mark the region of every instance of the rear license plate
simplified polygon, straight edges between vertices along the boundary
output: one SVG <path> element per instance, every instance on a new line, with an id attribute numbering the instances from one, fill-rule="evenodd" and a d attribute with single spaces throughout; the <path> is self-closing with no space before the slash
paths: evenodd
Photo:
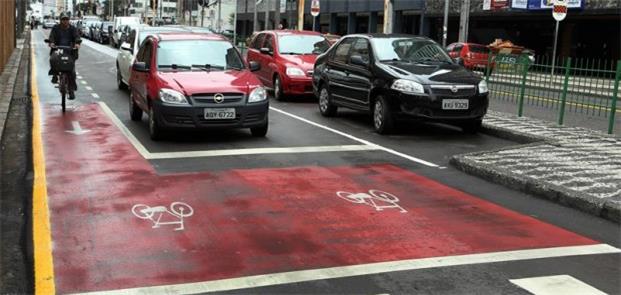
<path id="1" fill-rule="evenodd" d="M 443 99 L 442 102 L 442 109 L 445 110 L 464 110 L 469 108 L 469 103 L 468 99 Z"/>
<path id="2" fill-rule="evenodd" d="M 235 119 L 236 115 L 235 108 L 208 108 L 204 109 L 204 118 L 207 120 L 230 119 Z"/>

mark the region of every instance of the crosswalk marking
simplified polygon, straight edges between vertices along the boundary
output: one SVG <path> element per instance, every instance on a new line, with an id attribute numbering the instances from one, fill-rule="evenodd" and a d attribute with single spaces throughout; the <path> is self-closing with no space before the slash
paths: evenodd
<path id="1" fill-rule="evenodd" d="M 555 295 L 559 294 L 568 295 L 605 295 L 607 294 L 569 275 L 557 275 L 555 276 L 550 276 L 526 278 L 510 280 L 510 282 L 530 292 L 535 295 Z"/>

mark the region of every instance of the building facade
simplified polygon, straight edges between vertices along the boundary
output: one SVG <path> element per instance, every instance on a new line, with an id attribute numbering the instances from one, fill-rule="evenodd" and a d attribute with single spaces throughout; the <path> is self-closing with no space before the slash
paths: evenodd
<path id="1" fill-rule="evenodd" d="M 552 17 L 550 8 L 541 7 L 546 0 L 525 0 L 501 1 L 507 5 L 491 10 L 483 10 L 484 0 L 471 0 L 468 41 L 483 44 L 488 44 L 499 38 L 534 50 L 539 55 L 551 55 L 554 39 L 555 22 Z M 560 23 L 558 52 L 560 56 L 616 60 L 620 58 L 621 0 L 573 0 L 578 2 L 580 7 L 570 9 L 566 19 Z M 316 31 L 341 35 L 355 33 L 383 32 L 384 0 L 320 0 L 320 14 L 315 21 Z M 393 32 L 423 35 L 441 42 L 444 6 L 445 0 L 393 0 Z M 280 20 L 275 20 L 275 0 L 265 0 L 257 6 L 259 29 L 265 29 L 265 9 L 267 4 L 269 15 L 268 28 L 273 28 L 278 22 L 289 28 L 294 28 L 297 23 L 297 0 L 279 0 L 285 2 L 284 9 L 280 9 Z M 237 33 L 242 37 L 252 34 L 254 14 L 254 0 L 237 0 L 238 19 L 237 24 Z M 447 44 L 458 41 L 459 19 L 462 0 L 450 0 L 449 11 Z M 305 0 L 304 29 L 309 30 L 313 29 L 313 19 L 310 13 L 311 0 Z M 517 3 L 527 3 L 526 8 L 517 8 Z"/>

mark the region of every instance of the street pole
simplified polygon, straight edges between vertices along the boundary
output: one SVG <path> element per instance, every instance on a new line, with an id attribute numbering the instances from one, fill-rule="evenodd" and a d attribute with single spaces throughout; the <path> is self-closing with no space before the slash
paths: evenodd
<path id="1" fill-rule="evenodd" d="M 298 0 L 298 18 L 297 29 L 299 30 L 303 30 L 304 18 L 305 0 Z"/>
<path id="2" fill-rule="evenodd" d="M 447 34 L 448 24 L 449 3 L 449 0 L 445 0 L 444 14 L 443 29 L 442 43 L 443 47 L 446 47 Z"/>
<path id="3" fill-rule="evenodd" d="M 470 0 L 463 0 L 461 9 L 460 18 L 459 38 L 458 39 L 459 42 L 467 42 L 468 36 L 469 19 L 470 7 Z"/>
<path id="4" fill-rule="evenodd" d="M 393 21 L 394 16 L 393 9 L 393 0 L 384 0 L 384 16 L 383 33 L 388 34 L 392 33 L 394 20 Z"/>
<path id="5" fill-rule="evenodd" d="M 201 27 L 204 27 L 204 15 L 205 11 L 204 10 L 205 7 L 204 3 L 205 5 L 204 1 L 206 0 L 203 0 L 202 4 L 201 2 Z"/>
<path id="6" fill-rule="evenodd" d="M 234 41 L 233 43 L 236 47 L 237 43 L 236 45 L 237 26 L 237 22 L 238 6 L 238 0 L 235 0 L 235 7 L 234 20 L 233 41 Z"/>
<path id="7" fill-rule="evenodd" d="M 557 41 L 559 26 L 560 21 L 556 21 L 555 35 L 554 39 L 554 43 L 552 59 L 551 72 L 551 79 L 554 75 L 555 61 L 556 55 Z"/>
<path id="8" fill-rule="evenodd" d="M 216 29 L 218 33 L 220 33 L 222 32 L 221 27 L 221 4 L 222 0 L 218 0 L 218 4 L 217 19 Z"/>
<path id="9" fill-rule="evenodd" d="M 255 0 L 250 0 L 252 1 L 254 5 L 253 18 L 253 32 L 254 32 L 258 31 L 258 15 L 257 8 L 258 10 L 257 1 Z"/>
<path id="10" fill-rule="evenodd" d="M 263 2 L 265 6 L 265 19 L 264 30 L 268 30 L 269 28 L 269 1 L 271 0 L 264 0 Z"/>
<path id="11" fill-rule="evenodd" d="M 281 24 L 280 7 L 280 0 L 276 0 L 275 3 L 275 8 L 276 6 L 275 13 L 275 29 L 278 29 L 280 22 Z M 284 0 L 282 0 L 282 1 L 286 1 Z"/>

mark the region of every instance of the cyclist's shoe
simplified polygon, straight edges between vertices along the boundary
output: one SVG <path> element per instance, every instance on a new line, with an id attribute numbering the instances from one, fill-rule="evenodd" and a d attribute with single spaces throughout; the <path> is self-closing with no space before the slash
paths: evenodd
<path id="1" fill-rule="evenodd" d="M 67 99 L 71 100 L 74 100 L 75 98 L 75 94 L 73 91 L 69 93 L 69 98 Z"/>
<path id="2" fill-rule="evenodd" d="M 58 83 L 58 77 L 59 76 L 55 75 L 52 77 L 52 81 L 50 81 L 54 84 Z"/>

